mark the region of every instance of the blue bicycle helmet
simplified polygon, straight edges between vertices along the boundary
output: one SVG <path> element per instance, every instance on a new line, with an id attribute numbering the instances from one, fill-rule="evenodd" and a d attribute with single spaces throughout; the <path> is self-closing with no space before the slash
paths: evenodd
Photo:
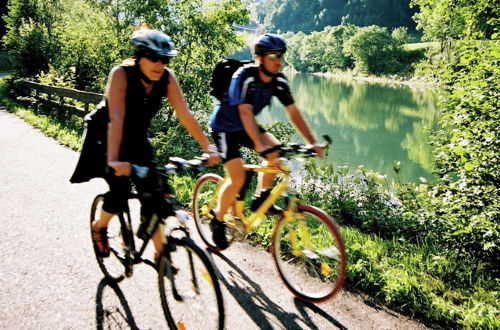
<path id="1" fill-rule="evenodd" d="M 148 50 L 153 52 L 157 54 L 157 55 L 171 57 L 177 56 L 177 52 L 174 48 L 174 44 L 169 36 L 162 32 L 157 30 L 151 29 L 140 29 L 132 33 L 131 42 L 136 50 L 136 52 L 146 51 Z"/>
<path id="2" fill-rule="evenodd" d="M 285 40 L 281 37 L 277 35 L 273 34 L 264 34 L 257 38 L 254 44 L 254 53 L 257 55 L 263 55 L 269 52 L 282 52 L 282 53 L 286 52 L 286 44 Z"/>

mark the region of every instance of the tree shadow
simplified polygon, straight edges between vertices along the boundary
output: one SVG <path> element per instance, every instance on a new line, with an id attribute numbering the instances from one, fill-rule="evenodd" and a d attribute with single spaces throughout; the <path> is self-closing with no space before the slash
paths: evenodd
<path id="1" fill-rule="evenodd" d="M 127 324 L 130 328 L 135 330 L 139 329 L 126 299 L 123 293 L 117 284 L 103 277 L 98 286 L 96 296 L 96 328 L 99 330 L 115 328 L 122 328 L 124 324 Z M 107 287 L 112 289 L 118 299 L 119 303 L 111 304 L 108 306 L 103 305 L 103 293 Z"/>
<path id="2" fill-rule="evenodd" d="M 209 251 L 211 257 L 216 256 L 226 263 L 232 270 L 228 272 L 228 276 L 224 278 L 215 264 L 213 263 L 219 278 L 226 287 L 230 293 L 242 307 L 259 329 L 273 329 L 273 324 L 266 318 L 266 313 L 274 315 L 284 328 L 289 329 L 303 329 L 303 324 L 306 324 L 313 329 L 319 329 L 306 313 L 304 306 L 308 307 L 318 314 L 322 316 L 333 325 L 341 329 L 348 329 L 316 305 L 309 304 L 296 300 L 297 309 L 301 311 L 302 317 L 294 313 L 289 313 L 272 301 L 262 290 L 261 286 L 249 278 L 243 270 L 221 253 Z"/>

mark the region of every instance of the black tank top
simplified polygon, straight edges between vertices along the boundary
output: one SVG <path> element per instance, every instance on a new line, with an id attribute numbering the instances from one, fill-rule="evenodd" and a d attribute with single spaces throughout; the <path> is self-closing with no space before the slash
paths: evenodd
<path id="1" fill-rule="evenodd" d="M 141 82 L 137 66 L 122 66 L 126 73 L 127 83 L 125 106 L 125 116 L 122 141 L 120 151 L 119 160 L 126 161 L 140 165 L 150 165 L 154 158 L 154 154 L 148 139 L 148 130 L 150 126 L 151 120 L 160 108 L 162 99 L 166 96 L 169 74 L 166 69 L 159 81 L 155 82 L 150 94 L 146 95 L 144 87 Z M 104 177 L 106 165 L 107 139 L 107 131 L 109 119 L 108 101 L 106 97 L 95 109 L 84 118 L 85 126 L 82 150 L 76 167 L 70 181 L 74 183 L 86 182 L 95 177 Z"/>
<path id="2" fill-rule="evenodd" d="M 139 162 L 151 160 L 153 156 L 150 144 L 148 140 L 148 132 L 152 119 L 160 109 L 162 100 L 166 95 L 169 75 L 166 69 L 159 81 L 155 82 L 149 94 L 146 95 L 145 89 L 140 79 L 139 66 L 122 66 L 126 73 L 127 79 L 127 87 L 125 101 L 125 114 L 122 141 L 120 151 L 120 160 L 124 161 Z"/>

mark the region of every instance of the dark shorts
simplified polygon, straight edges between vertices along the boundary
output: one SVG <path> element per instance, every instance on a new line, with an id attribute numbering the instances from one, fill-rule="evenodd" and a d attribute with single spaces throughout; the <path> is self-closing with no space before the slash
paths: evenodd
<path id="1" fill-rule="evenodd" d="M 230 160 L 238 158 L 242 158 L 239 148 L 243 146 L 254 150 L 254 143 L 244 129 L 240 131 L 230 132 L 212 132 L 212 137 L 221 155 L 224 164 Z M 259 126 L 259 131 L 262 133 L 268 132 L 266 130 Z"/>

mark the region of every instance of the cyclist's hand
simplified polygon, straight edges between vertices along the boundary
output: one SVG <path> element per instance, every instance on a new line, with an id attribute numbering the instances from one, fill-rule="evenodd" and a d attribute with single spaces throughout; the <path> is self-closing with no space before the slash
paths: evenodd
<path id="1" fill-rule="evenodd" d="M 319 158 L 324 159 L 324 154 L 323 149 L 324 151 L 325 147 L 324 145 L 314 144 L 313 143 L 312 148 Z"/>
<path id="2" fill-rule="evenodd" d="M 127 162 L 115 161 L 109 161 L 107 165 L 115 170 L 114 175 L 119 176 L 130 176 L 131 174 L 131 163 Z"/>
<path id="3" fill-rule="evenodd" d="M 202 155 L 202 158 L 205 158 L 207 161 L 206 165 L 208 166 L 212 166 L 217 164 L 220 163 L 221 159 L 220 154 L 217 152 L 207 152 Z"/>
<path id="4" fill-rule="evenodd" d="M 212 166 L 218 164 L 220 161 L 220 154 L 216 146 L 212 144 L 209 144 L 204 152 L 202 156 L 202 158 L 206 159 L 206 165 L 208 166 Z"/>

